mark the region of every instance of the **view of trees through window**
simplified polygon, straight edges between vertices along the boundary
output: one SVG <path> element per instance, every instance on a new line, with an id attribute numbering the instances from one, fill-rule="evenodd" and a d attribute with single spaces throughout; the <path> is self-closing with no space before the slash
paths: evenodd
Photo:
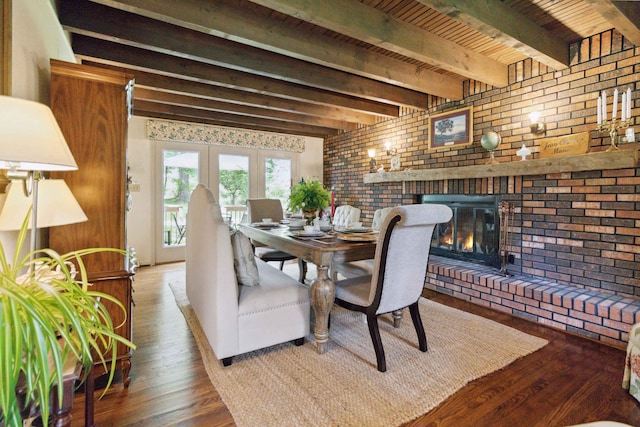
<path id="1" fill-rule="evenodd" d="M 164 244 L 168 246 L 185 244 L 185 224 L 189 198 L 198 183 L 198 152 L 163 150 L 163 191 L 164 213 Z"/>
<path id="2" fill-rule="evenodd" d="M 249 190 L 249 158 L 245 156 L 231 155 L 219 155 L 219 181 L 220 185 L 219 192 L 221 205 L 226 206 L 230 206 L 245 205 Z M 267 158 L 265 162 L 265 193 L 264 197 L 280 199 L 285 209 L 287 207 L 291 184 L 291 159 Z"/>
<path id="3" fill-rule="evenodd" d="M 249 190 L 249 159 L 247 156 L 233 155 L 223 155 L 219 155 L 219 190 L 220 204 L 223 206 L 230 206 L 245 205 Z"/>
<path id="4" fill-rule="evenodd" d="M 291 159 L 266 158 L 265 161 L 265 198 L 276 198 L 281 200 L 283 209 L 287 209 L 289 196 L 291 187 Z"/>

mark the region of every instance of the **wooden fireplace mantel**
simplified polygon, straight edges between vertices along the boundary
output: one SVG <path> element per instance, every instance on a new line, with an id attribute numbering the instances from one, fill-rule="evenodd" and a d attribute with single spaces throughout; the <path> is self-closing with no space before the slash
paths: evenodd
<path id="1" fill-rule="evenodd" d="M 562 157 L 498 163 L 445 168 L 421 169 L 392 172 L 368 173 L 364 175 L 364 183 L 402 182 L 407 181 L 432 181 L 452 179 L 484 178 L 489 177 L 539 175 L 555 173 L 632 168 L 638 166 L 639 150 L 636 146 L 610 151 L 605 151 Z"/>

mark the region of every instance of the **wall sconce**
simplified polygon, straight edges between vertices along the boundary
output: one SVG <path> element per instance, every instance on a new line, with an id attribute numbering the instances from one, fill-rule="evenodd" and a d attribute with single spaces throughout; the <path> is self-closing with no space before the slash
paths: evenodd
<path id="1" fill-rule="evenodd" d="M 375 156 L 376 154 L 376 150 L 374 149 L 368 149 L 368 155 L 370 159 L 369 163 L 370 167 L 369 172 L 372 173 L 377 173 Z"/>
<path id="2" fill-rule="evenodd" d="M 535 111 L 535 112 L 530 113 L 529 117 L 530 119 L 530 127 L 531 133 L 536 134 L 541 134 L 546 132 L 546 127 L 544 123 L 539 122 L 540 116 L 540 112 Z"/>
<path id="3" fill-rule="evenodd" d="M 395 155 L 397 152 L 396 148 L 391 148 L 391 144 L 390 142 L 386 142 L 385 144 L 386 154 L 389 155 Z"/>

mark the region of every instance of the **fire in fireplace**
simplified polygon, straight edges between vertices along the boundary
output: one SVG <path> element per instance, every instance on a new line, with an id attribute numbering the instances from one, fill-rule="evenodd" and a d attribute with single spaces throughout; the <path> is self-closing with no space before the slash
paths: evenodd
<path id="1" fill-rule="evenodd" d="M 499 248 L 499 225 L 498 204 L 501 197 L 492 195 L 420 195 L 418 203 L 426 203 L 443 204 L 449 206 L 453 211 L 453 218 L 447 223 L 438 225 L 435 229 L 431 245 L 433 254 L 473 262 L 479 262 L 495 267 L 500 267 Z"/>

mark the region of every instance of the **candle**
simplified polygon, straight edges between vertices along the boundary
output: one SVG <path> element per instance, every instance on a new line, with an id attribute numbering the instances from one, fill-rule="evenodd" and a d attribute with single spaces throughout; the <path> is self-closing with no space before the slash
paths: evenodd
<path id="1" fill-rule="evenodd" d="M 631 90 L 629 87 L 627 90 L 627 98 L 626 96 L 627 102 L 627 111 L 626 118 L 629 119 L 631 118 L 631 105 L 632 101 L 631 94 Z"/>
<path id="2" fill-rule="evenodd" d="M 602 105 L 602 100 L 600 96 L 599 96 L 597 100 L 597 123 L 599 126 L 602 122 L 602 108 L 601 103 Z"/>
<path id="3" fill-rule="evenodd" d="M 603 121 L 606 122 L 607 120 L 607 97 L 606 92 L 604 89 L 602 92 L 602 111 Z"/>
<path id="4" fill-rule="evenodd" d="M 629 120 L 630 117 L 629 112 L 630 97 L 629 97 L 628 93 L 625 93 L 625 107 L 624 105 L 625 111 L 625 120 Z"/>
<path id="5" fill-rule="evenodd" d="M 626 93 L 623 91 L 621 95 L 622 100 L 621 105 L 621 120 L 625 122 L 627 109 L 626 104 Z"/>
<path id="6" fill-rule="evenodd" d="M 331 192 L 331 216 L 333 219 L 335 212 L 335 194 L 333 190 Z"/>
<path id="7" fill-rule="evenodd" d="M 617 116 L 617 112 L 618 94 L 618 90 L 617 87 L 614 91 L 613 101 L 612 120 L 614 120 Z"/>

